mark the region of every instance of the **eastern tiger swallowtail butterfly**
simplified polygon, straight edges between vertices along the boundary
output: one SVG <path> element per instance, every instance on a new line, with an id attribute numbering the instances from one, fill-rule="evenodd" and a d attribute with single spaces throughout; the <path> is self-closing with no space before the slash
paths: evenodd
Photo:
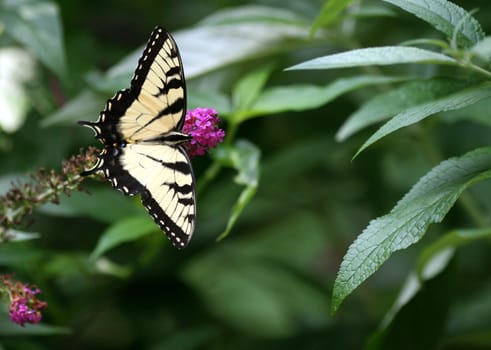
<path id="1" fill-rule="evenodd" d="M 97 163 L 90 169 L 84 171 L 81 175 L 88 175 L 101 170 L 113 187 L 130 196 L 140 194 L 142 202 L 153 219 L 166 234 L 175 247 L 180 248 L 187 246 L 194 231 L 196 210 L 194 174 L 188 156 L 182 145 L 192 137 L 181 132 L 185 117 L 186 105 L 186 95 L 185 82 L 181 59 L 175 41 L 167 31 L 157 26 L 152 33 L 137 66 L 129 88 L 121 90 L 109 99 L 96 122 L 79 121 L 79 124 L 93 128 L 96 137 L 104 144 L 104 148 L 98 156 Z"/>

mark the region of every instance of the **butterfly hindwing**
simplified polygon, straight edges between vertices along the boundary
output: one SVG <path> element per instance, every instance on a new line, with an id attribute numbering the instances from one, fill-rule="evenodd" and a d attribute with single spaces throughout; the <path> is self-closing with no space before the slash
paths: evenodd
<path id="1" fill-rule="evenodd" d="M 142 202 L 154 220 L 168 236 L 175 246 L 182 248 L 188 244 L 194 230 L 195 214 L 195 191 L 193 174 L 187 154 L 181 147 L 173 147 L 165 145 L 158 145 L 134 144 L 128 146 L 121 157 L 121 162 L 124 168 L 128 170 L 136 180 L 142 184 L 145 189 L 141 194 Z M 140 162 L 136 165 L 136 159 Z"/>
<path id="2" fill-rule="evenodd" d="M 84 176 L 101 170 L 114 187 L 127 195 L 141 194 L 142 202 L 154 220 L 166 234 L 176 247 L 183 248 L 188 244 L 194 230 L 196 210 L 194 177 L 189 159 L 181 144 L 190 140 L 190 136 L 180 133 L 184 121 L 186 104 L 185 80 L 181 61 L 175 41 L 162 27 L 156 27 L 152 33 L 137 66 L 129 88 L 121 90 L 108 100 L 104 109 L 96 122 L 80 122 L 80 124 L 92 128 L 104 147 L 95 166 L 83 172 Z"/>

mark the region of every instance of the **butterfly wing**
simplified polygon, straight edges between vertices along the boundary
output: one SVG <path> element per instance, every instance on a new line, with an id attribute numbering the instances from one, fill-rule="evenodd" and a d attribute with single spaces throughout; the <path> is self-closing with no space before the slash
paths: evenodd
<path id="1" fill-rule="evenodd" d="M 167 132 L 181 129 L 184 122 L 186 103 L 185 81 L 181 61 L 175 41 L 162 27 L 156 27 L 152 33 L 145 49 L 139 61 L 132 80 L 130 89 L 124 89 L 120 91 L 112 98 L 107 101 L 105 109 L 100 114 L 98 122 L 104 123 L 103 133 L 109 143 L 124 140 L 128 143 L 154 139 Z"/>
<path id="2" fill-rule="evenodd" d="M 142 202 L 154 220 L 167 235 L 173 244 L 179 248 L 183 248 L 188 244 L 194 230 L 195 214 L 195 194 L 194 177 L 187 154 L 181 147 L 162 145 L 130 144 L 125 148 L 125 152 L 121 156 L 120 161 L 124 169 L 145 188 L 141 194 Z"/>
<path id="3" fill-rule="evenodd" d="M 130 88 L 121 90 L 108 100 L 104 109 L 96 122 L 80 122 L 80 124 L 91 127 L 105 147 L 99 156 L 96 165 L 82 174 L 87 175 L 101 170 L 115 188 L 127 195 L 140 194 L 144 205 L 154 220 L 165 232 L 173 244 L 179 248 L 186 246 L 193 232 L 196 208 L 194 178 L 188 156 L 182 147 L 176 143 L 189 140 L 189 136 L 179 133 L 184 122 L 186 97 L 184 75 L 181 61 L 175 41 L 162 27 L 155 27 L 141 57 L 131 82 Z"/>
<path id="4" fill-rule="evenodd" d="M 136 97 L 119 120 L 118 130 L 128 142 L 151 139 L 165 132 L 176 130 L 181 130 L 185 115 L 186 102 L 184 76 L 181 61 L 175 41 L 163 28 L 157 27 L 152 33 L 147 45 L 139 62 L 131 83 L 131 91 Z"/>

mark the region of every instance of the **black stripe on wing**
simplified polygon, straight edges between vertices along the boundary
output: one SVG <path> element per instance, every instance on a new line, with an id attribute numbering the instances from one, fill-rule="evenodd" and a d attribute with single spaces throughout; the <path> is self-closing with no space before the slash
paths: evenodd
<path id="1" fill-rule="evenodd" d="M 98 156 L 98 160 L 95 166 L 85 171 L 80 175 L 84 176 L 89 175 L 98 171 L 102 171 L 107 179 L 111 182 L 112 186 L 127 195 L 133 196 L 134 195 L 144 193 L 145 187 L 125 170 L 121 164 L 120 161 L 121 150 L 116 148 L 105 148 Z"/>
<path id="2" fill-rule="evenodd" d="M 175 148 L 186 160 L 172 163 L 163 161 L 147 155 L 147 157 L 159 163 L 167 169 L 180 173 L 181 175 L 175 174 L 160 185 L 168 188 L 173 194 L 173 198 L 177 197 L 177 206 L 173 208 L 174 212 L 166 212 L 167 209 L 162 208 L 163 203 L 158 203 L 153 197 L 151 192 L 147 188 L 141 195 L 142 202 L 153 219 L 167 235 L 173 245 L 179 249 L 186 247 L 191 239 L 194 229 L 196 214 L 195 185 L 195 180 L 189 158 L 182 147 Z M 187 223 L 186 230 L 181 227 L 171 218 L 177 215 Z M 185 175 L 190 182 L 180 185 L 175 181 L 175 177 Z"/>
<path id="3" fill-rule="evenodd" d="M 186 108 L 186 95 L 185 82 L 181 59 L 175 41 L 167 31 L 161 27 L 157 26 L 151 34 L 143 53 L 138 62 L 138 65 L 134 73 L 129 89 L 123 89 L 119 91 L 111 98 L 107 100 L 104 110 L 99 115 L 97 122 L 88 122 L 82 121 L 78 124 L 89 126 L 96 132 L 96 136 L 104 145 L 109 146 L 122 143 L 124 139 L 118 130 L 118 124 L 121 118 L 132 104 L 138 97 L 149 72 L 155 59 L 159 53 L 164 56 L 163 60 L 171 67 L 169 71 L 161 76 L 163 86 L 160 89 L 159 94 L 163 95 L 168 93 L 170 89 L 182 87 L 183 91 L 183 96 L 170 105 L 164 105 L 159 114 L 155 116 L 152 120 L 142 127 L 142 129 L 152 122 L 167 114 L 183 111 L 183 115 L 174 129 L 175 130 L 181 130 L 184 122 L 184 112 Z M 169 78 L 177 73 L 181 79 Z M 173 58 L 178 60 L 177 66 L 171 61 Z M 163 49 L 167 44 L 168 50 Z"/>
<path id="4" fill-rule="evenodd" d="M 147 154 L 142 154 L 142 156 L 144 156 L 150 159 L 163 165 L 163 166 L 186 175 L 191 175 L 192 171 L 188 157 L 186 157 L 187 161 L 183 161 L 167 162 Z M 180 148 L 178 148 L 182 151 L 180 152 L 185 154 L 185 151 Z"/>
<path id="5" fill-rule="evenodd" d="M 153 123 L 157 120 L 167 115 L 182 112 L 182 114 L 184 110 L 185 100 L 181 97 L 172 103 L 166 106 L 154 117 L 140 127 L 133 131 L 132 138 L 136 134 L 143 130 Z M 177 125 L 169 131 L 177 130 L 181 130 L 183 122 L 185 118 L 182 115 Z"/>
<path id="6" fill-rule="evenodd" d="M 174 105 L 164 108 L 158 117 L 171 112 L 186 111 L 186 94 L 185 81 L 181 58 L 175 41 L 171 35 L 163 28 L 157 25 L 151 34 L 143 53 L 138 62 L 137 68 L 131 81 L 131 89 L 132 93 L 135 97 L 139 95 L 143 85 L 151 68 L 156 58 L 159 54 L 163 60 L 170 68 L 166 73 L 160 76 L 163 86 L 159 88 L 159 95 L 164 95 L 168 94 L 169 90 L 182 87 L 183 91 L 183 97 L 175 101 Z M 184 122 L 184 112 L 175 129 L 180 131 Z M 175 74 L 179 74 L 179 79 L 172 78 Z M 178 62 L 177 65 L 173 62 L 176 58 Z"/>
<path id="7" fill-rule="evenodd" d="M 194 213 L 187 214 L 184 219 L 187 220 L 191 228 L 190 232 L 185 232 L 182 228 L 173 221 L 160 206 L 158 202 L 154 199 L 147 189 L 141 196 L 142 202 L 145 207 L 153 219 L 166 234 L 169 239 L 174 246 L 179 249 L 185 248 L 188 244 L 191 238 L 193 232 L 195 217 Z M 194 201 L 193 199 L 189 205 L 194 205 Z"/>
<path id="8" fill-rule="evenodd" d="M 190 184 L 181 185 L 175 184 L 166 184 L 168 189 L 178 196 L 175 208 L 161 207 L 165 203 L 157 203 L 151 192 L 124 169 L 121 163 L 121 157 L 129 143 L 135 141 L 123 138 L 119 124 L 134 103 L 138 106 L 140 94 L 151 90 L 162 103 L 157 114 L 146 123 L 143 128 L 165 115 L 173 115 L 173 120 L 178 117 L 177 123 L 169 130 L 162 130 L 162 134 L 146 140 L 136 140 L 142 142 L 149 141 L 165 144 L 175 144 L 189 140 L 189 136 L 179 133 L 183 126 L 186 107 L 186 93 L 184 76 L 181 59 L 174 39 L 162 27 L 156 27 L 152 33 L 135 70 L 129 89 L 120 90 L 111 99 L 107 100 L 104 110 L 100 113 L 97 122 L 78 122 L 82 125 L 92 128 L 95 132 L 95 136 L 103 143 L 105 148 L 99 155 L 95 166 L 83 172 L 82 175 L 88 175 L 100 170 L 111 183 L 113 187 L 128 195 L 141 194 L 142 202 L 154 220 L 167 235 L 173 244 L 180 249 L 185 247 L 189 242 L 194 230 L 196 210 L 194 181 L 194 177 L 188 157 L 184 150 L 178 146 L 179 152 L 185 157 L 185 161 L 175 162 L 163 160 L 151 159 L 158 161 L 161 165 L 190 180 Z M 147 89 L 147 77 L 148 83 L 159 89 Z M 158 80 L 153 76 L 154 72 L 158 76 Z M 177 94 L 171 90 L 178 90 Z M 145 91 L 141 90 L 145 85 Z M 182 97 L 180 90 L 182 86 Z"/>

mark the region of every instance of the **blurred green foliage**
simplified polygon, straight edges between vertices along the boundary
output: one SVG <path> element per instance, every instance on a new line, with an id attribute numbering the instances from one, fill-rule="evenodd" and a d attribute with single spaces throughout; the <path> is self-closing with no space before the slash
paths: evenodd
<path id="1" fill-rule="evenodd" d="M 91 193 L 75 192 L 35 209 L 14 240 L 0 244 L 0 270 L 39 287 L 49 305 L 41 324 L 19 327 L 9 322 L 6 304 L 0 313 L 0 345 L 5 349 L 301 349 L 491 349 L 490 249 L 491 223 L 491 188 L 489 180 L 491 165 L 489 101 L 491 43 L 484 33 L 491 27 L 491 3 L 482 1 L 410 0 L 207 1 L 107 0 L 100 1 L 0 0 L 0 65 L 5 57 L 16 64 L 0 77 L 0 193 L 6 193 L 14 179 L 24 181 L 29 173 L 40 167 L 59 170 L 61 162 L 96 142 L 88 131 L 76 126 L 76 120 L 95 120 L 104 103 L 116 90 L 127 87 L 143 46 L 154 25 L 162 25 L 174 35 L 183 58 L 188 90 L 188 106 L 217 108 L 227 134 L 225 143 L 206 157 L 193 160 L 198 186 L 198 222 L 193 240 L 186 250 L 176 252 L 136 199 L 123 196 L 104 182 L 87 179 L 82 185 Z M 11 114 L 17 117 L 7 128 L 6 120 Z"/>

